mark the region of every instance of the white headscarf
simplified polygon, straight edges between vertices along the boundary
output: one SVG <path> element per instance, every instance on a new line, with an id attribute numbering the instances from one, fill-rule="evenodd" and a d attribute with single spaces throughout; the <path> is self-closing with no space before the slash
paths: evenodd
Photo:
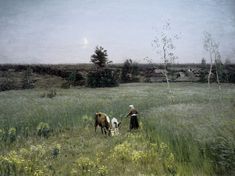
<path id="1" fill-rule="evenodd" d="M 129 108 L 134 109 L 134 105 L 129 105 Z"/>

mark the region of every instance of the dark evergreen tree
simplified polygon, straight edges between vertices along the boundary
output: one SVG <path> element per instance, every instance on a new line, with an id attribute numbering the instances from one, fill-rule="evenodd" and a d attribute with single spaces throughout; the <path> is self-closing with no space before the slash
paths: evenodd
<path id="1" fill-rule="evenodd" d="M 112 62 L 110 61 L 108 61 L 107 54 L 107 50 L 103 50 L 105 49 L 103 47 L 99 47 L 97 46 L 95 50 L 95 55 L 94 53 L 91 57 L 91 62 L 92 62 L 96 65 L 98 69 L 89 72 L 87 76 L 87 82 L 86 82 L 88 87 L 111 87 L 118 86 L 119 84 L 119 71 L 115 69 L 108 68 L 106 67 L 108 63 Z"/>
<path id="2" fill-rule="evenodd" d="M 103 68 L 104 67 L 112 61 L 108 61 L 108 57 L 107 50 L 106 50 L 102 47 L 97 46 L 95 50 L 95 52 L 91 57 L 91 62 L 95 63 L 94 64 L 100 68 Z"/>

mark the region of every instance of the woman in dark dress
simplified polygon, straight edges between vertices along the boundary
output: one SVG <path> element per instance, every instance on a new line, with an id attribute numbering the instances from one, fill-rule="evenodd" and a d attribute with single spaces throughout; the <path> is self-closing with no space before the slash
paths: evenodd
<path id="1" fill-rule="evenodd" d="M 129 105 L 129 107 L 130 109 L 128 114 L 127 117 L 130 117 L 130 128 L 129 126 L 130 130 L 134 129 L 138 129 L 139 128 L 139 124 L 137 114 L 138 116 L 138 111 L 135 109 L 133 105 Z"/>

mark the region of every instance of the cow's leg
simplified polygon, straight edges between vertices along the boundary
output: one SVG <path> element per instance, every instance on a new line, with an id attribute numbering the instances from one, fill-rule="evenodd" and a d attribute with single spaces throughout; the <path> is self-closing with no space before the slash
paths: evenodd
<path id="1" fill-rule="evenodd" d="M 105 136 L 107 133 L 106 128 L 104 126 L 103 130 L 104 129 Z"/>
<path id="2" fill-rule="evenodd" d="M 94 124 L 95 128 L 95 133 L 98 125 L 97 121 L 96 120 L 95 122 L 95 126 Z"/>
<path id="3" fill-rule="evenodd" d="M 95 126 L 95 131 L 96 133 L 97 126 Z"/>
<path id="4" fill-rule="evenodd" d="M 106 126 L 105 129 L 106 134 L 105 132 L 106 135 L 108 133 L 109 136 L 111 136 L 111 129 L 110 131 L 109 127 Z"/>

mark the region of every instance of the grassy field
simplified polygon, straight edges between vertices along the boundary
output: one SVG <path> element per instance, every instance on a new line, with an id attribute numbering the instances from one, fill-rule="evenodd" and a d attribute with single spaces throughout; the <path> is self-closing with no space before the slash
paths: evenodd
<path id="1" fill-rule="evenodd" d="M 39 89 L 0 92 L 0 175 L 98 175 L 102 176 L 107 175 L 184 175 L 235 175 L 235 84 L 223 84 L 221 90 L 215 85 L 208 89 L 207 84 L 191 83 L 171 83 L 172 93 L 167 93 L 166 84 L 141 84 L 124 84 L 116 88 L 106 88 L 92 89 L 88 88 L 58 89 L 55 97 L 49 98 L 41 96 L 47 91 Z M 100 131 L 94 132 L 94 113 L 99 111 L 104 112 L 111 117 L 116 117 L 122 124 L 119 136 L 111 137 L 103 136 Z M 139 117 L 141 124 L 141 129 L 133 132 L 128 132 L 129 120 L 126 116 L 129 104 L 134 104 L 140 113 Z M 46 128 L 50 130 L 49 137 L 41 137 L 37 135 L 40 122 L 46 123 Z"/>

